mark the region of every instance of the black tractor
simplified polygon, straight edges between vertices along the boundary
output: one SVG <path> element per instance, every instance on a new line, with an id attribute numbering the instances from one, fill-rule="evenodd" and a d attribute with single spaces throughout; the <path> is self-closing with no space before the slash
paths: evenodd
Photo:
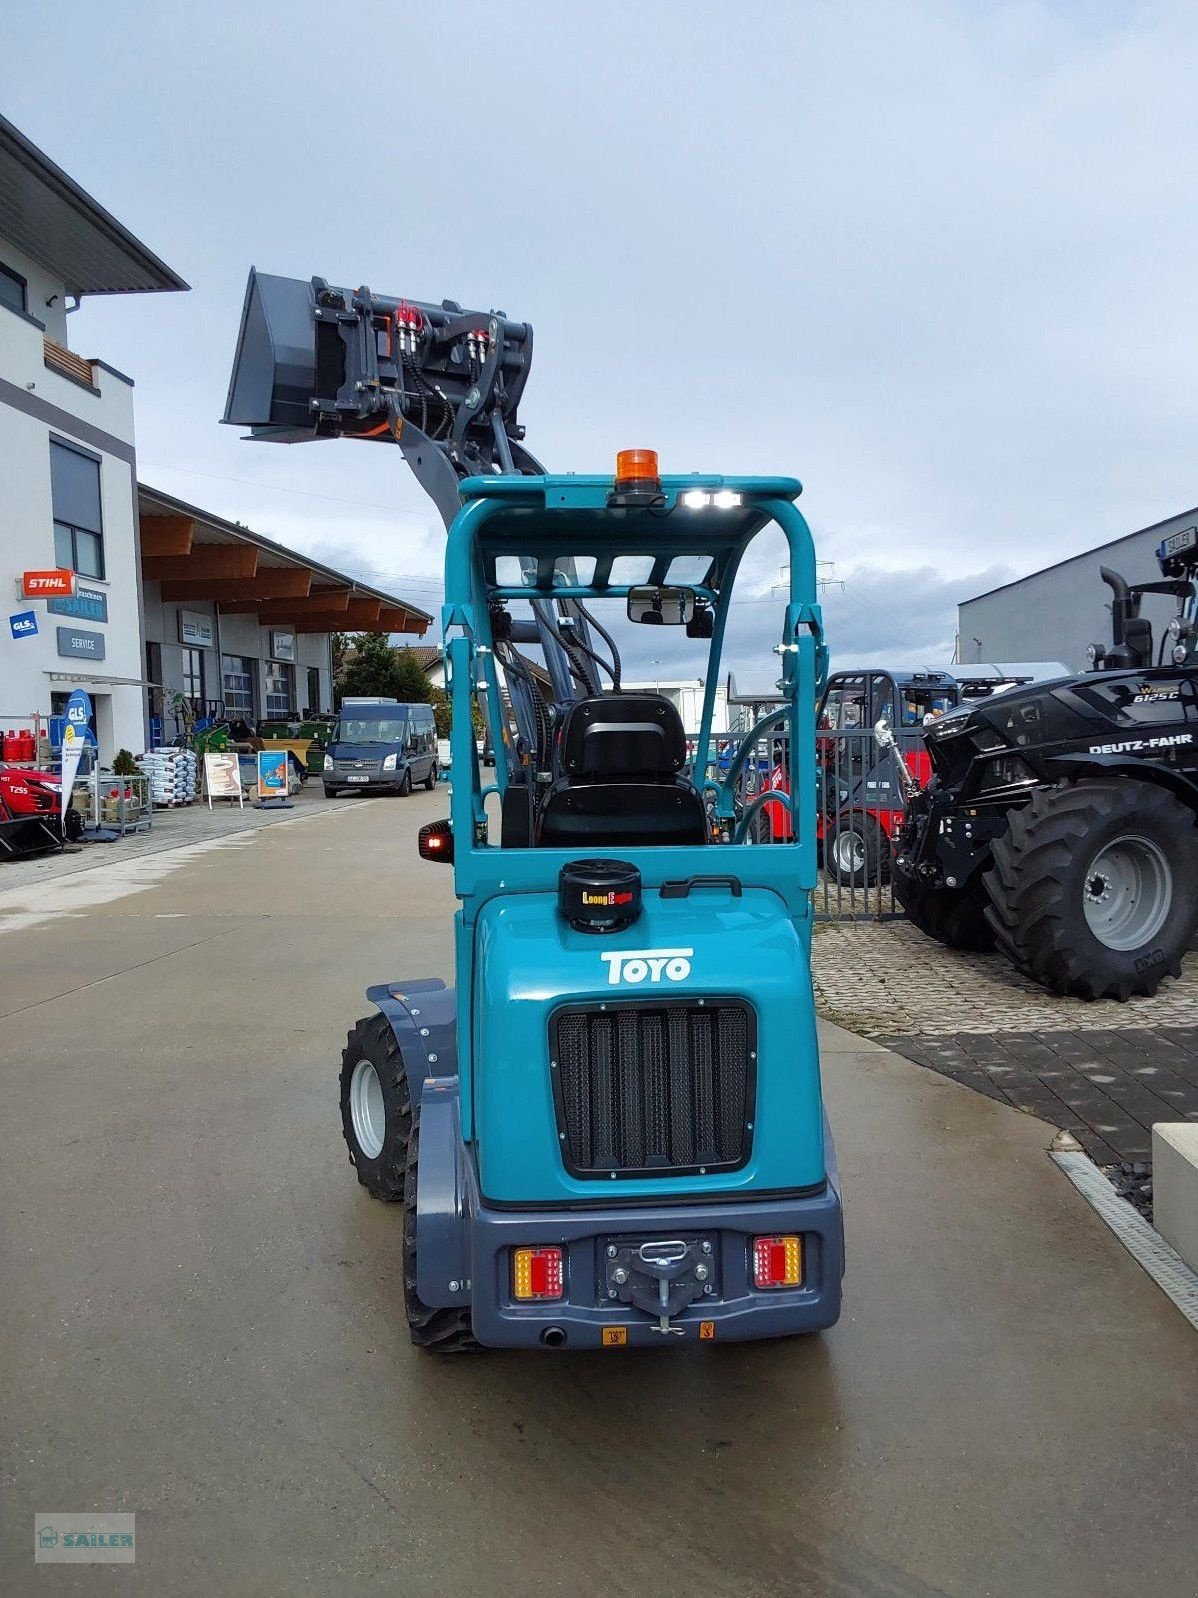
<path id="1" fill-rule="evenodd" d="M 1194 576 L 1198 573 L 1197 527 L 1174 534 L 1157 549 L 1163 579 L 1134 586 L 1106 567 L 1100 573 L 1112 592 L 1112 645 L 1091 647 L 1091 672 L 1017 688 L 948 714 L 924 732 L 934 777 L 922 792 L 912 780 L 893 873 L 895 892 L 914 925 L 951 948 L 981 950 L 996 946 L 1027 976 L 1053 991 L 1092 1000 L 1154 994 L 1164 976 L 1176 976 L 1198 925 L 1198 661 Z M 1178 601 L 1155 662 L 1151 623 L 1139 613 L 1144 593 L 1167 593 Z"/>

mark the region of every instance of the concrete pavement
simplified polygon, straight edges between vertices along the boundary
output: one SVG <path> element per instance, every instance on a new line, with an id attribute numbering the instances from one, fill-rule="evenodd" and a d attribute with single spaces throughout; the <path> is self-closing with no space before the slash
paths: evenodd
<path id="1" fill-rule="evenodd" d="M 1045 1126 L 831 1026 L 825 1032 L 825 1077 L 845 1181 L 849 1261 L 843 1322 L 819 1339 L 656 1354 L 489 1355 L 441 1363 L 409 1348 L 403 1326 L 397 1213 L 366 1198 L 346 1162 L 336 1110 L 335 1061 L 368 982 L 450 970 L 451 873 L 415 861 L 415 828 L 445 810 L 443 794 L 357 805 L 0 897 L 0 1270 L 0 1590 L 6 1593 L 257 1594 L 661 1594 L 889 1598 L 1194 1594 L 1194 1487 L 1198 1448 L 1198 1349 L 1190 1329 L 1045 1157 Z M 34 1510 L 135 1510 L 139 1557 L 123 1571 L 32 1565 Z"/>

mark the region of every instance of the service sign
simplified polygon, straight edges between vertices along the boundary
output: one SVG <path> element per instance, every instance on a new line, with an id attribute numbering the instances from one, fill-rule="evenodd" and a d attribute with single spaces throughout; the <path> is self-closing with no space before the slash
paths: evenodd
<path id="1" fill-rule="evenodd" d="M 212 617 L 203 614 L 180 610 L 179 615 L 179 626 L 180 641 L 184 646 L 205 648 L 214 646 L 215 639 L 214 624 Z"/>
<path id="2" fill-rule="evenodd" d="M 77 628 L 58 626 L 56 630 L 56 640 L 57 652 L 60 657 L 99 660 L 105 659 L 105 638 L 103 634 Z"/>
<path id="3" fill-rule="evenodd" d="M 75 593 L 76 584 L 74 571 L 66 569 L 24 571 L 22 575 L 22 595 L 26 598 L 70 597 Z"/>
<path id="4" fill-rule="evenodd" d="M 296 657 L 296 644 L 294 632 L 287 631 L 271 630 L 270 637 L 271 657 L 279 662 L 294 662 Z"/>
<path id="5" fill-rule="evenodd" d="M 13 639 L 18 639 L 31 636 L 36 636 L 38 632 L 36 613 L 32 611 L 21 612 L 9 616 L 11 634 Z"/>

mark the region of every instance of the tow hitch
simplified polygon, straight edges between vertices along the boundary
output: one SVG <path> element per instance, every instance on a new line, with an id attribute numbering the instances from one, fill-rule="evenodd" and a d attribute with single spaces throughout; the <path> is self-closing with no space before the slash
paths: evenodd
<path id="1" fill-rule="evenodd" d="M 609 1241 L 605 1250 L 605 1283 L 607 1299 L 631 1304 L 658 1320 L 652 1330 L 665 1334 L 684 1335 L 683 1328 L 670 1325 L 670 1320 L 696 1300 L 717 1294 L 716 1251 L 711 1238 L 629 1240 L 625 1238 Z"/>

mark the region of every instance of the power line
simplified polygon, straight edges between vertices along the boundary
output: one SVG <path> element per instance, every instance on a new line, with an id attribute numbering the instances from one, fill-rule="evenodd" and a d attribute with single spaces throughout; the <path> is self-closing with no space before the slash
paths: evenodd
<path id="1" fill-rule="evenodd" d="M 152 469 L 183 473 L 215 481 L 239 484 L 267 490 L 323 500 L 344 505 L 384 510 L 397 517 L 418 522 L 423 526 L 428 526 L 427 522 L 415 512 L 399 509 L 393 505 L 355 500 L 256 480 L 214 474 L 144 459 L 139 463 Z"/>

